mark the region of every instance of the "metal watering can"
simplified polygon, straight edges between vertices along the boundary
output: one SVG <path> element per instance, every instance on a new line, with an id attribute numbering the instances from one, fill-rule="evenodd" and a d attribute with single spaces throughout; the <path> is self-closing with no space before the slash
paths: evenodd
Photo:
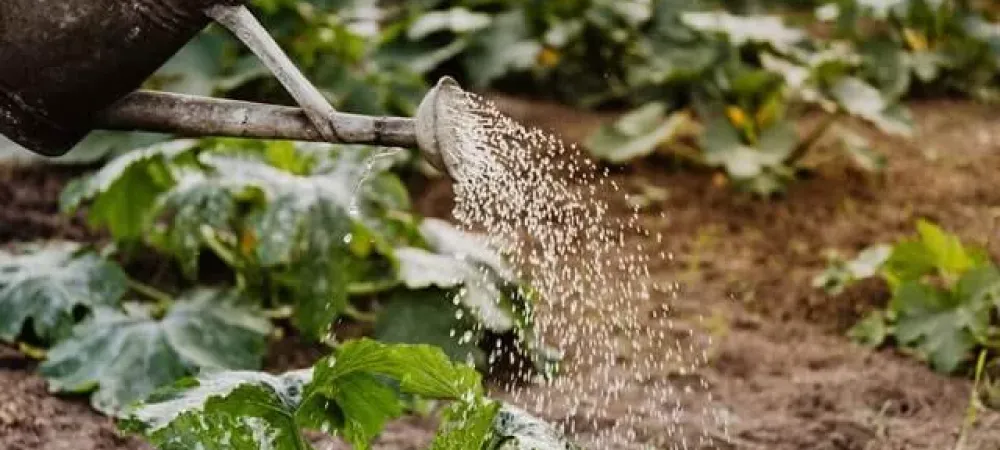
<path id="1" fill-rule="evenodd" d="M 337 112 L 295 66 L 240 0 L 0 0 L 0 133 L 37 154 L 48 156 L 64 155 L 93 129 L 151 131 L 190 136 L 220 136 L 370 144 L 419 148 L 425 159 L 447 173 L 454 160 L 455 140 L 445 116 L 462 107 L 465 93 L 452 78 L 443 77 L 421 102 L 415 118 L 377 117 Z M 140 90 L 141 84 L 212 20 L 227 28 L 259 58 L 298 103 L 299 108 Z"/>

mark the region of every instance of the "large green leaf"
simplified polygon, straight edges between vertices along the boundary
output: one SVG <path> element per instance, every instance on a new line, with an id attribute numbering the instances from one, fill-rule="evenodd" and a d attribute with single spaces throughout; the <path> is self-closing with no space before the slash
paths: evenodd
<path id="1" fill-rule="evenodd" d="M 290 286 L 295 293 L 297 305 L 295 316 L 297 326 L 313 338 L 322 338 L 335 317 L 346 307 L 350 281 L 346 268 L 351 259 L 351 231 L 361 224 L 365 210 L 360 209 L 356 191 L 359 175 L 347 175 L 334 169 L 328 172 L 302 176 L 285 172 L 256 159 L 203 154 L 200 159 L 231 185 L 244 189 L 258 189 L 264 193 L 267 202 L 251 218 L 251 227 L 256 244 L 254 254 L 262 266 L 287 270 L 290 275 Z"/>
<path id="2" fill-rule="evenodd" d="M 493 449 L 500 450 L 575 450 L 579 448 L 562 435 L 556 428 L 520 409 L 509 405 L 504 405 L 495 419 L 493 425 Z"/>
<path id="3" fill-rule="evenodd" d="M 896 315 L 894 334 L 901 344 L 914 347 L 924 355 L 935 369 L 944 372 L 952 372 L 969 357 L 980 336 L 984 336 L 990 320 L 989 311 L 993 304 L 982 299 L 959 292 L 952 293 L 911 281 L 901 285 L 894 294 L 890 308 Z M 996 285 L 1000 278 L 993 269 L 991 284 Z M 966 276 L 978 276 L 974 270 Z"/>
<path id="4" fill-rule="evenodd" d="M 512 330 L 517 322 L 513 315 L 512 307 L 499 287 L 494 275 L 473 264 L 449 255 L 443 255 L 416 248 L 399 248 L 396 253 L 400 268 L 400 277 L 407 288 L 420 289 L 435 287 L 446 289 L 461 287 L 454 300 L 470 310 L 487 329 L 502 333 Z"/>
<path id="5" fill-rule="evenodd" d="M 517 409 L 483 397 L 479 374 L 469 367 L 452 363 L 441 351 L 429 346 L 387 345 L 364 339 L 344 343 L 330 356 L 321 360 L 310 370 L 299 370 L 276 376 L 257 372 L 228 371 L 202 375 L 195 379 L 186 379 L 154 394 L 143 404 L 137 406 L 121 424 L 124 429 L 146 435 L 158 447 L 170 450 L 195 448 L 249 450 L 277 449 L 302 450 L 309 448 L 299 431 L 309 429 L 338 434 L 359 449 L 367 449 L 387 421 L 403 412 L 400 393 L 456 402 L 447 410 L 439 433 L 431 447 L 435 450 L 502 449 L 576 449 L 550 427 Z"/>
<path id="6" fill-rule="evenodd" d="M 61 207 L 65 211 L 73 211 L 86 201 L 92 202 L 88 211 L 88 222 L 96 227 L 106 227 L 117 240 L 133 241 L 142 237 L 154 207 L 157 196 L 171 185 L 171 176 L 166 168 L 167 161 L 195 148 L 198 142 L 190 140 L 175 140 L 130 152 L 116 158 L 94 174 L 86 178 L 76 180 L 66 187 L 60 198 Z"/>
<path id="7" fill-rule="evenodd" d="M 145 434 L 161 445 L 186 444 L 190 448 L 205 442 L 220 442 L 225 434 L 237 444 L 231 448 L 252 449 L 274 448 L 305 449 L 300 433 L 301 428 L 339 433 L 356 448 L 367 449 L 388 420 L 402 414 L 402 405 L 396 389 L 386 381 L 397 383 L 401 392 L 439 399 L 456 400 L 478 398 L 481 394 L 480 378 L 474 369 L 452 363 L 441 351 L 429 346 L 387 345 L 364 339 L 344 343 L 330 356 L 319 361 L 311 371 L 297 371 L 280 376 L 243 372 L 222 372 L 179 383 L 172 389 L 154 396 L 130 414 L 126 427 Z"/>
<path id="8" fill-rule="evenodd" d="M 494 438 L 493 431 L 493 426 L 502 405 L 501 403 L 486 399 L 478 399 L 471 402 L 465 402 L 452 405 L 445 411 L 443 420 L 429 450 L 444 450 L 491 449 L 491 442 Z"/>
<path id="9" fill-rule="evenodd" d="M 237 371 L 219 372 L 184 380 L 157 392 L 142 404 L 130 412 L 128 418 L 120 423 L 123 429 L 144 434 L 154 445 L 163 450 L 188 450 L 193 448 L 242 450 L 246 449 L 303 450 L 312 448 L 301 435 L 293 415 L 301 400 L 304 387 L 311 377 L 311 369 L 290 372 L 277 376 L 259 372 Z"/>
<path id="10" fill-rule="evenodd" d="M 740 139 L 736 130 L 723 116 L 708 119 L 701 141 L 707 164 L 724 167 L 729 175 L 737 179 L 750 179 L 762 175 L 766 169 L 780 166 L 793 150 L 798 138 L 790 124 L 779 122 L 762 133 L 758 146 L 754 147 L 743 143 Z"/>
<path id="11" fill-rule="evenodd" d="M 231 228 L 237 212 L 237 203 L 231 191 L 224 182 L 216 178 L 210 178 L 200 171 L 187 170 L 177 172 L 177 184 L 158 198 L 154 215 L 160 217 L 168 216 L 166 231 L 167 244 L 188 277 L 196 278 L 200 253 L 203 246 L 205 227 L 216 230 L 227 230 Z"/>
<path id="12" fill-rule="evenodd" d="M 587 147 L 593 155 L 614 163 L 622 163 L 652 154 L 658 147 L 676 135 L 688 121 L 687 115 L 682 112 L 667 115 L 666 104 L 658 102 L 652 102 L 630 112 L 612 124 L 604 125 L 588 138 Z"/>
<path id="13" fill-rule="evenodd" d="M 412 40 L 420 40 L 435 32 L 447 31 L 458 34 L 480 30 L 490 25 L 491 21 L 491 16 L 487 14 L 472 12 L 462 7 L 454 7 L 444 11 L 433 11 L 423 14 L 410 25 L 407 31 L 407 37 Z"/>
<path id="14" fill-rule="evenodd" d="M 926 275 L 935 273 L 943 277 L 948 285 L 970 269 L 981 266 L 988 262 L 988 258 L 981 249 L 963 245 L 958 237 L 945 231 L 938 226 L 921 219 L 917 224 L 918 234 L 917 239 L 905 240 L 895 245 L 882 273 L 892 287 L 907 281 L 919 280 Z"/>
<path id="15" fill-rule="evenodd" d="M 401 290 L 394 292 L 385 307 L 380 313 L 375 326 L 374 337 L 381 341 L 389 343 L 428 344 L 441 348 L 448 356 L 457 361 L 470 361 L 478 365 L 485 362 L 485 355 L 477 345 L 478 339 L 467 338 L 466 333 L 476 333 L 475 324 L 460 306 L 455 305 L 451 299 L 455 292 L 436 289 L 424 289 L 419 291 Z"/>
<path id="16" fill-rule="evenodd" d="M 732 15 L 726 12 L 683 12 L 680 17 L 683 24 L 700 32 L 725 34 L 733 45 L 740 46 L 750 43 L 766 43 L 781 51 L 805 39 L 806 35 L 804 31 L 786 26 L 780 16 L 759 15 L 755 16 L 740 16 Z"/>
<path id="17" fill-rule="evenodd" d="M 489 27 L 470 37 L 471 40 L 464 59 L 464 66 L 473 86 L 484 87 L 493 81 L 513 72 L 526 71 L 534 66 L 538 55 L 542 48 L 541 44 L 532 38 L 524 14 L 516 9 L 495 16 Z"/>
<path id="18" fill-rule="evenodd" d="M 62 342 L 52 349 L 40 369 L 54 391 L 85 392 L 93 390 L 92 403 L 96 409 L 109 414 L 117 414 L 132 402 L 143 398 L 156 389 L 199 369 L 251 369 L 260 365 L 270 325 L 268 321 L 239 306 L 236 294 L 200 288 L 189 293 L 172 305 L 162 319 L 156 319 L 136 304 L 128 314 L 108 308 L 95 309 L 93 317 L 75 327 L 72 338 Z"/>
<path id="19" fill-rule="evenodd" d="M 485 236 L 461 230 L 454 225 L 444 220 L 432 218 L 425 218 L 420 225 L 420 232 L 432 250 L 443 255 L 449 255 L 467 262 L 485 267 L 501 278 L 508 281 L 516 281 L 516 275 L 513 269 L 500 253 L 490 245 Z"/>
<path id="20" fill-rule="evenodd" d="M 899 105 L 889 105 L 881 92 L 866 82 L 856 77 L 843 77 L 836 81 L 830 88 L 830 95 L 846 112 L 866 120 L 888 133 L 905 136 L 909 136 L 912 132 L 912 127 L 908 114 Z"/>
<path id="21" fill-rule="evenodd" d="M 91 252 L 82 252 L 79 245 L 71 243 L 51 243 L 44 246 L 34 246 L 25 252 L 11 253 L 0 251 L 0 339 L 11 341 L 16 338 L 29 320 L 36 335 L 44 339 L 57 338 L 66 333 L 73 324 L 73 310 L 79 306 L 90 308 L 116 305 L 127 288 L 126 276 L 118 265 L 106 260 Z"/>

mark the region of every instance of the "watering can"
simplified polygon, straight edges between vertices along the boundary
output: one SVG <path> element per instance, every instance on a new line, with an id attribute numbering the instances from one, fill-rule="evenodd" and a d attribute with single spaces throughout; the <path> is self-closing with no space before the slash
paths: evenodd
<path id="1" fill-rule="evenodd" d="M 36 154 L 60 157 L 94 129 L 162 132 L 187 136 L 220 136 L 368 144 L 419 148 L 425 160 L 447 173 L 455 140 L 444 118 L 460 107 L 465 93 L 452 78 L 443 77 L 422 101 L 414 118 L 365 116 L 336 111 L 298 69 L 240 0 L 0 0 L 0 133 Z M 293 107 L 139 90 L 142 83 L 212 20 L 228 29 L 264 63 L 300 106 Z"/>

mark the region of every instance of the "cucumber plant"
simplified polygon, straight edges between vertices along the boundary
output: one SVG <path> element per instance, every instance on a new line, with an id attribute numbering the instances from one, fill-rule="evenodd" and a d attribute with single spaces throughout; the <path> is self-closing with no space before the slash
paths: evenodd
<path id="1" fill-rule="evenodd" d="M 815 285 L 831 288 L 835 293 L 854 280 L 877 275 L 889 286 L 891 297 L 886 308 L 871 313 L 850 330 L 849 334 L 861 343 L 871 346 L 879 346 L 891 340 L 926 361 L 936 370 L 943 372 L 956 372 L 980 350 L 996 351 L 996 337 L 1000 331 L 995 320 L 1000 303 L 1000 271 L 982 248 L 962 243 L 959 238 L 926 221 L 919 221 L 917 225 L 917 236 L 897 242 L 887 253 L 882 247 L 874 247 L 864 252 L 854 261 L 836 264 L 815 280 Z"/>
<path id="2" fill-rule="evenodd" d="M 480 236 L 457 229 L 446 221 L 413 216 L 405 187 L 391 169 L 408 156 L 403 152 L 360 147 L 221 139 L 215 140 L 172 140 L 122 155 L 96 172 L 69 183 L 60 200 L 65 212 L 86 208 L 89 225 L 107 232 L 112 244 L 99 247 L 62 243 L 17 245 L 0 259 L 0 339 L 51 346 L 39 368 L 55 392 L 91 392 L 91 403 L 99 411 L 122 418 L 158 388 L 193 375 L 212 386 L 228 386 L 220 398 L 242 391 L 244 385 L 277 389 L 274 380 L 304 380 L 298 386 L 327 390 L 315 398 L 337 398 L 349 412 L 318 408 L 313 401 L 307 414 L 284 393 L 276 393 L 287 413 L 304 414 L 303 421 L 278 431 L 294 449 L 304 441 L 296 437 L 299 428 L 313 428 L 323 416 L 337 434 L 365 449 L 386 419 L 399 415 L 398 385 L 382 383 L 385 376 L 402 382 L 402 394 L 465 401 L 487 425 L 510 410 L 482 397 L 476 370 L 439 360 L 454 360 L 484 369 L 502 353 L 516 353 L 527 369 L 549 375 L 559 357 L 538 343 L 532 327 L 532 308 L 538 294 Z M 356 364 L 377 364 L 380 369 L 349 377 L 310 382 L 303 372 L 273 379 L 259 372 L 269 337 L 279 328 L 271 319 L 287 317 L 302 336 L 338 347 L 337 353 L 363 348 L 388 360 L 373 363 L 355 350 Z M 245 412 L 222 430 L 246 448 L 267 448 L 256 428 L 262 424 L 240 397 L 221 414 Z M 476 402 L 455 392 L 407 390 L 415 367 L 433 368 L 436 383 L 453 383 L 475 374 Z M 367 322 L 375 337 L 393 345 L 367 341 L 336 343 L 331 338 L 331 325 L 340 320 Z M 127 269 L 141 255 L 151 255 L 177 268 L 173 282 Z M 166 448 L 212 441 L 211 434 L 160 439 L 161 426 L 135 428 Z M 340 391 L 356 388 L 385 403 L 364 409 Z M 200 392 L 207 411 L 216 405 L 216 393 Z M 485 427 L 475 439 L 503 436 L 504 431 Z M 454 433 L 465 433 L 465 426 L 452 425 Z M 182 381 L 178 394 L 194 381 Z"/>
<path id="3" fill-rule="evenodd" d="M 478 373 L 469 367 L 452 362 L 438 349 L 424 345 L 389 345 L 363 339 L 344 343 L 329 356 L 320 360 L 311 368 L 274 375 L 259 372 L 223 371 L 186 379 L 159 391 L 131 411 L 122 423 L 124 429 L 142 433 L 161 449 L 217 448 L 302 450 L 312 448 L 301 432 L 307 429 L 340 436 L 357 449 L 368 449 L 387 421 L 403 413 L 402 395 L 412 395 L 451 402 L 438 432 L 430 446 L 430 450 L 505 449 L 544 450 L 569 450 L 577 448 L 550 426 L 516 408 L 485 397 Z"/>

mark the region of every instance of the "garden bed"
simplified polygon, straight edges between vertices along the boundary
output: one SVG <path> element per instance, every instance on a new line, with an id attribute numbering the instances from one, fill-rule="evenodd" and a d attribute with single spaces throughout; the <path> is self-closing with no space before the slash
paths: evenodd
<path id="1" fill-rule="evenodd" d="M 853 171 L 848 164 L 824 163 L 812 178 L 793 184 L 785 199 L 761 200 L 735 193 L 708 172 L 671 169 L 668 160 L 649 159 L 612 175 L 631 193 L 646 193 L 642 224 L 666 237 L 660 246 L 674 258 L 652 262 L 650 283 L 655 287 L 648 310 L 670 303 L 675 319 L 714 337 L 707 366 L 698 374 L 708 382 L 715 406 L 730 418 L 729 434 L 691 420 L 687 433 L 712 435 L 713 448 L 780 449 L 953 449 L 968 405 L 971 381 L 936 374 L 920 362 L 888 350 L 873 352 L 850 342 L 843 334 L 866 311 L 887 301 L 888 293 L 876 283 L 862 283 L 834 299 L 811 286 L 811 279 L 825 267 L 824 251 L 832 248 L 851 255 L 869 244 L 889 241 L 910 233 L 917 218 L 929 218 L 966 240 L 982 244 L 1000 258 L 1000 245 L 996 238 L 1000 199 L 996 173 L 1000 173 L 1000 115 L 997 110 L 962 102 L 938 101 L 913 105 L 919 133 L 912 143 L 871 134 L 876 149 L 888 155 L 889 167 L 879 178 Z M 35 363 L 11 347 L 0 347 L 0 448 L 90 449 L 145 448 L 139 440 L 120 436 L 111 421 L 90 410 L 84 398 L 62 398 L 49 395 L 41 378 L 30 372 Z M 82 219 L 58 216 L 56 201 L 61 185 L 76 172 L 69 170 L 4 169 L 0 171 L 0 242 L 38 238 L 95 239 L 82 227 Z M 501 98 L 500 107 L 527 123 L 553 129 L 570 139 L 580 140 L 606 117 L 546 105 Z M 407 419 L 391 425 L 376 448 L 392 449 L 417 448 L 431 436 L 433 427 L 423 419 Z M 424 186 L 413 195 L 420 213 L 446 218 L 450 212 L 450 185 L 442 181 Z M 1000 449 L 1000 414 L 980 413 L 978 425 L 969 431 L 965 449 Z M 278 371 L 308 363 L 316 351 L 289 339 L 276 344 L 267 368 Z M 657 448 L 666 448 L 667 423 L 642 422 L 637 436 Z M 607 411 L 609 420 L 627 412 L 628 393 L 621 409 Z M 624 199 L 608 193 L 608 200 L 625 213 Z M 682 286 L 675 300 L 667 286 L 676 281 Z M 643 385 L 635 384 L 630 397 L 642 398 Z M 317 448 L 341 448 L 328 440 Z M 581 426 L 584 443 L 592 429 Z"/>

